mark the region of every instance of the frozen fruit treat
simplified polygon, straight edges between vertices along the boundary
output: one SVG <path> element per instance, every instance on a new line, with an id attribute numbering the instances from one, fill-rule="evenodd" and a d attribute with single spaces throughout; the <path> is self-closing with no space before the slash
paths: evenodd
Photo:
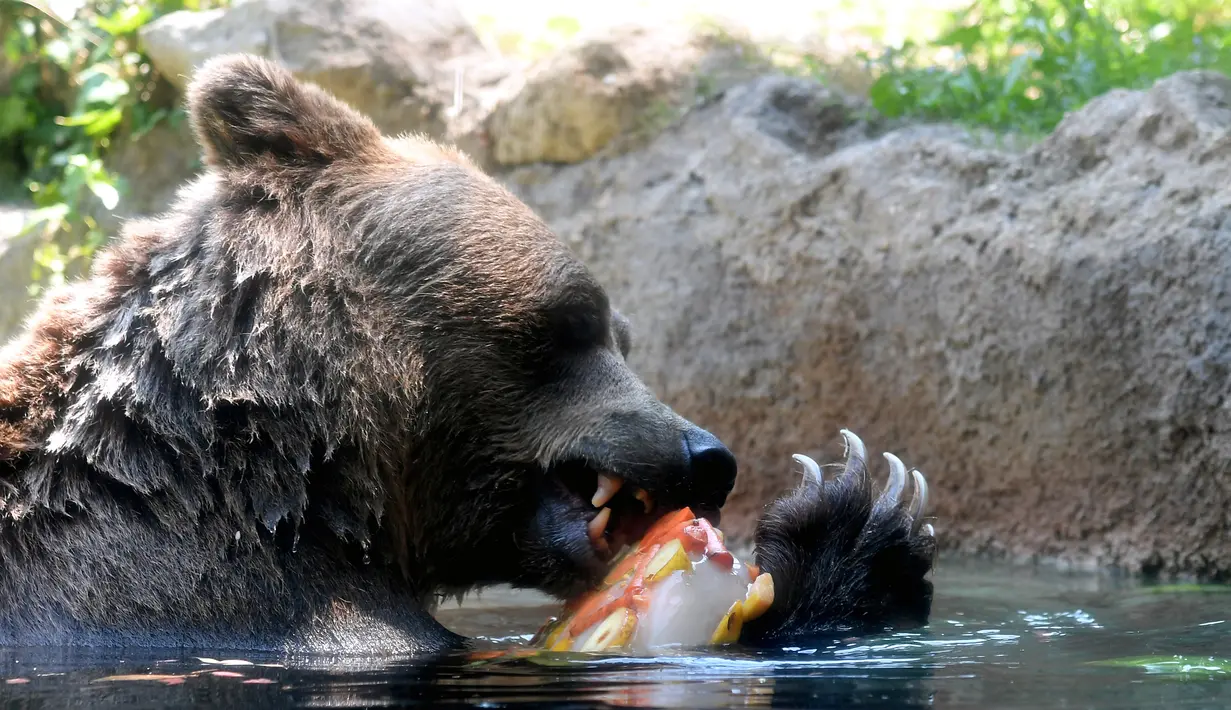
<path id="1" fill-rule="evenodd" d="M 618 651 L 638 653 L 669 645 L 692 646 L 732 643 L 739 639 L 743 623 L 764 614 L 773 601 L 774 589 L 772 576 L 738 560 L 725 546 L 723 533 L 703 518 L 698 518 L 686 507 L 663 517 L 634 545 L 614 562 L 614 566 L 598 588 L 566 604 L 563 617 L 549 621 L 535 638 L 535 645 L 554 651 Z"/>

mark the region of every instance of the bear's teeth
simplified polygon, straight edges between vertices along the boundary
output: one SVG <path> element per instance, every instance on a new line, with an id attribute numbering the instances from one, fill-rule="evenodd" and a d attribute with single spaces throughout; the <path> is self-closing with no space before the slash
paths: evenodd
<path id="1" fill-rule="evenodd" d="M 592 498 L 592 505 L 597 508 L 602 507 L 608 503 L 611 499 L 619 490 L 623 484 L 623 480 L 617 477 L 606 474 L 598 474 L 598 483 L 596 491 Z"/>
<path id="2" fill-rule="evenodd" d="M 588 525 L 588 533 L 591 540 L 596 542 L 602 539 L 608 522 L 610 518 L 611 509 L 604 507 Z"/>
<path id="3" fill-rule="evenodd" d="M 649 493 L 645 489 L 638 488 L 634 495 L 635 498 L 643 503 L 645 513 L 649 513 L 653 509 L 654 505 Z"/>

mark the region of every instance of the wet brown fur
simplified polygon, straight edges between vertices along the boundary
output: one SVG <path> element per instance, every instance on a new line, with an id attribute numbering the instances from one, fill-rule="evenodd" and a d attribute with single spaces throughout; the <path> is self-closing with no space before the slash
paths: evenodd
<path id="1" fill-rule="evenodd" d="M 384 138 L 366 118 L 266 61 L 228 56 L 205 65 L 191 87 L 188 106 L 210 170 L 182 191 L 174 208 L 157 219 L 134 222 L 96 262 L 91 277 L 53 294 L 0 358 L 0 641 L 181 642 L 372 649 L 437 647 L 451 639 L 425 615 L 435 594 L 502 580 L 567 593 L 593 572 L 551 549 L 565 538 L 542 508 L 545 469 L 558 460 L 579 456 L 681 500 L 696 493 L 719 506 L 730 484 L 719 481 L 699 494 L 678 438 L 690 425 L 657 401 L 622 363 L 623 324 L 590 274 L 525 206 L 455 152 L 416 138 Z"/>
<path id="2" fill-rule="evenodd" d="M 199 71 L 189 91 L 189 109 L 208 168 L 163 216 L 131 223 L 95 264 L 90 278 L 52 293 L 22 332 L 0 352 L 0 643 L 195 645 L 365 653 L 436 650 L 459 641 L 428 616 L 436 595 L 502 581 L 570 595 L 602 570 L 583 543 L 586 505 L 561 493 L 550 471 L 562 462 L 579 460 L 650 490 L 664 506 L 721 507 L 736 474 L 728 453 L 702 462 L 693 443 L 709 436 L 659 402 L 626 366 L 628 329 L 591 275 L 530 210 L 458 153 L 418 138 L 390 139 L 351 109 L 265 60 L 235 55 L 212 60 Z M 811 600 L 820 619 L 837 599 Z"/>

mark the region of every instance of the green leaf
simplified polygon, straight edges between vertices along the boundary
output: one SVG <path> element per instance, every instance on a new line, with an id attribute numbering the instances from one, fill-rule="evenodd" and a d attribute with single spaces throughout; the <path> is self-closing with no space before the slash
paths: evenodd
<path id="1" fill-rule="evenodd" d="M 101 30 L 115 37 L 132 33 L 148 22 L 153 16 L 152 10 L 146 5 L 126 5 L 110 16 L 96 18 L 95 25 Z"/>
<path id="2" fill-rule="evenodd" d="M 935 40 L 932 44 L 939 47 L 960 47 L 968 51 L 978 44 L 982 38 L 983 29 L 981 25 L 973 25 L 969 26 L 960 26 L 952 29 Z"/>
<path id="3" fill-rule="evenodd" d="M 100 113 L 95 120 L 86 125 L 85 130 L 86 134 L 93 137 L 108 135 L 123 120 L 123 112 L 120 108 L 114 107 Z"/>
<path id="4" fill-rule="evenodd" d="M 113 105 L 129 93 L 130 88 L 127 82 L 115 76 L 113 68 L 95 65 L 81 72 L 81 88 L 78 94 L 78 101 L 82 108 L 98 104 Z"/>
<path id="5" fill-rule="evenodd" d="M 0 139 L 15 136 L 33 127 L 36 122 L 36 118 L 24 97 L 16 95 L 12 95 L 0 98 Z"/>
<path id="6" fill-rule="evenodd" d="M 885 74 L 878 78 L 869 89 L 869 97 L 876 110 L 890 117 L 895 117 L 903 113 L 908 93 L 899 78 L 890 74 Z"/>
<path id="7" fill-rule="evenodd" d="M 165 108 L 159 108 L 152 111 L 145 104 L 137 104 L 132 107 L 132 122 L 131 137 L 136 140 L 143 136 L 155 127 L 161 121 L 168 118 L 171 112 Z"/>
<path id="8" fill-rule="evenodd" d="M 1010 94 L 1014 92 L 1018 84 L 1029 65 L 1029 56 L 1023 54 L 1015 58 L 1010 65 L 1009 69 L 1004 79 L 1002 87 L 1002 92 L 1006 94 Z"/>
<path id="9" fill-rule="evenodd" d="M 97 109 L 65 117 L 59 117 L 55 120 L 58 125 L 70 127 L 84 127 L 85 133 L 90 136 L 101 136 L 109 133 L 123 120 L 123 112 L 118 106 L 106 109 Z"/>
<path id="10" fill-rule="evenodd" d="M 57 117 L 55 120 L 58 125 L 74 127 L 87 125 L 95 120 L 102 112 L 101 110 L 95 110 L 69 116 Z"/>

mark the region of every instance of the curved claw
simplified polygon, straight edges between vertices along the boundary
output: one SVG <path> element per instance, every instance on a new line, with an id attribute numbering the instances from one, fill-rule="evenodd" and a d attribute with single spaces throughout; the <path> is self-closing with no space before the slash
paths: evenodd
<path id="1" fill-rule="evenodd" d="M 803 466 L 806 478 L 817 485 L 823 484 L 823 477 L 821 468 L 813 459 L 805 455 L 799 454 L 795 454 L 791 457 Z"/>
<path id="2" fill-rule="evenodd" d="M 889 463 L 890 471 L 890 476 L 881 500 L 888 506 L 896 506 L 899 502 L 906 483 L 906 469 L 904 464 L 898 457 L 891 453 L 886 452 L 882 454 Z"/>
<path id="3" fill-rule="evenodd" d="M 842 476 L 847 476 L 858 470 L 866 471 L 867 453 L 866 448 L 861 439 L 852 432 L 846 429 L 839 430 L 844 440 L 846 449 L 845 453 L 847 460 Z"/>
<path id="4" fill-rule="evenodd" d="M 911 472 L 916 490 L 914 499 L 911 507 L 910 514 L 913 520 L 912 528 L 917 531 L 922 522 L 921 519 L 927 507 L 928 497 L 928 487 L 925 478 L 922 473 L 917 470 L 912 470 Z"/>

